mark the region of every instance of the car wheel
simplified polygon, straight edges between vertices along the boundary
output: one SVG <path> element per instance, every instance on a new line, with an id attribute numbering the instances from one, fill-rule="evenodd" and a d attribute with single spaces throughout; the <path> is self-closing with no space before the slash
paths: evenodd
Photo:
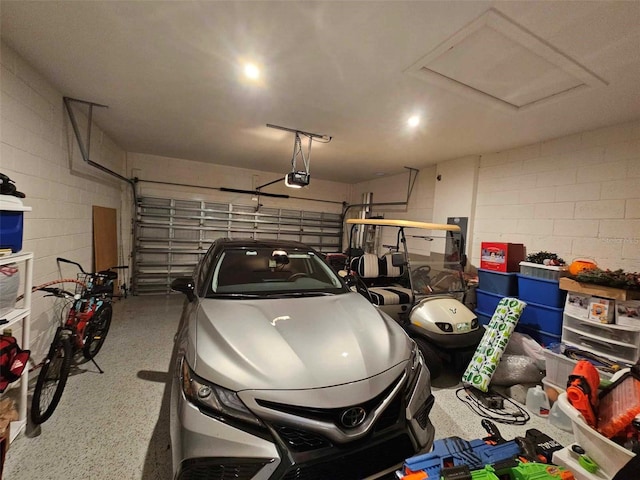
<path id="1" fill-rule="evenodd" d="M 413 337 L 424 358 L 426 364 L 429 369 L 431 375 L 431 379 L 435 379 L 441 375 L 443 367 L 443 363 L 442 360 L 435 349 L 424 339 L 420 337 Z"/>

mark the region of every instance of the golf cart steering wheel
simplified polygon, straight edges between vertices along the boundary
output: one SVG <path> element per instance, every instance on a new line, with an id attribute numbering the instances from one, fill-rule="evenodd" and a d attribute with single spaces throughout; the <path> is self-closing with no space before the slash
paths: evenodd
<path id="1" fill-rule="evenodd" d="M 429 274 L 431 270 L 431 266 L 427 265 L 423 265 L 418 267 L 412 271 L 413 280 L 414 284 L 414 288 L 425 291 L 428 290 L 429 284 L 431 283 L 431 279 Z"/>
<path id="2" fill-rule="evenodd" d="M 300 278 L 308 277 L 308 274 L 304 272 L 296 272 L 298 273 L 294 273 L 287 278 L 287 281 L 295 281 Z"/>

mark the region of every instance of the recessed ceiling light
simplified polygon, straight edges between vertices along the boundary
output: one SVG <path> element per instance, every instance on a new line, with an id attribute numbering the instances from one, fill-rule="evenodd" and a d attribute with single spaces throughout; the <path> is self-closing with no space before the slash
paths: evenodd
<path id="1" fill-rule="evenodd" d="M 260 76 L 260 71 L 257 65 L 256 65 L 252 63 L 246 63 L 244 66 L 244 73 L 246 77 L 252 80 L 257 80 Z"/>
<path id="2" fill-rule="evenodd" d="M 409 118 L 407 122 L 410 127 L 415 127 L 419 125 L 420 121 L 420 117 L 416 115 L 414 115 Z"/>

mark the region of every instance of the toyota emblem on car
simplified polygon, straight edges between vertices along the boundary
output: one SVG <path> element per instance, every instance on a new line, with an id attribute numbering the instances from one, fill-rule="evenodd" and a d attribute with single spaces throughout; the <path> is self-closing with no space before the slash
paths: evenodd
<path id="1" fill-rule="evenodd" d="M 360 425 L 364 422 L 366 415 L 366 411 L 361 407 L 353 407 L 348 409 L 343 412 L 340 418 L 342 425 L 347 428 L 354 428 Z"/>

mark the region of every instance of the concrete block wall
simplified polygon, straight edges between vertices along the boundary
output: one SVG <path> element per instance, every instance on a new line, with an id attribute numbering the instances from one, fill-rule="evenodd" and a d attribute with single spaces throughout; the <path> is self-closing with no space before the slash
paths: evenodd
<path id="1" fill-rule="evenodd" d="M 0 54 L 1 74 L 0 78 L 1 92 L 0 102 L 1 118 L 0 171 L 14 180 L 18 189 L 27 195 L 23 202 L 33 210 L 24 214 L 23 251 L 34 251 L 34 286 L 59 277 L 55 258 L 60 256 L 75 260 L 90 269 L 92 265 L 92 206 L 97 205 L 122 210 L 123 186 L 94 171 L 82 161 L 65 111 L 61 93 L 6 44 L 2 43 Z M 52 338 L 56 320 L 53 299 L 34 294 L 31 321 L 31 348 L 34 361 L 39 362 L 44 355 Z M 124 172 L 125 153 L 98 129 L 94 127 L 92 138 L 92 159 Z M 65 276 L 75 276 L 75 271 L 67 267 L 62 271 Z M 126 245 L 121 251 L 128 252 Z M 129 240 L 125 233 L 125 244 Z"/>
<path id="2" fill-rule="evenodd" d="M 375 205 L 371 211 L 371 216 L 383 216 L 388 219 L 400 219 L 427 222 L 433 222 L 434 208 L 436 167 L 432 166 L 419 170 L 407 205 Z M 405 173 L 391 176 L 385 176 L 353 185 L 351 189 L 350 204 L 360 204 L 364 193 L 373 192 L 373 203 L 399 203 L 406 202 L 409 183 L 409 171 Z M 431 248 L 430 242 L 409 237 L 407 241 L 410 251 L 418 254 L 429 255 Z M 395 229 L 383 229 L 379 244 L 384 245 L 395 245 L 397 232 Z M 359 217 L 360 208 L 354 208 L 348 212 L 348 217 L 353 218 Z M 381 248 L 378 255 L 386 252 Z M 344 243 L 348 245 L 348 237 Z M 348 236 L 349 231 L 344 234 Z"/>
<path id="3" fill-rule="evenodd" d="M 485 241 L 498 241 L 524 243 L 529 254 L 543 250 L 557 253 L 567 261 L 582 257 L 594 258 L 601 268 L 622 269 L 640 272 L 640 120 L 606 128 L 581 133 L 506 151 L 481 156 L 478 177 L 472 264 L 479 265 L 480 242 Z"/>

